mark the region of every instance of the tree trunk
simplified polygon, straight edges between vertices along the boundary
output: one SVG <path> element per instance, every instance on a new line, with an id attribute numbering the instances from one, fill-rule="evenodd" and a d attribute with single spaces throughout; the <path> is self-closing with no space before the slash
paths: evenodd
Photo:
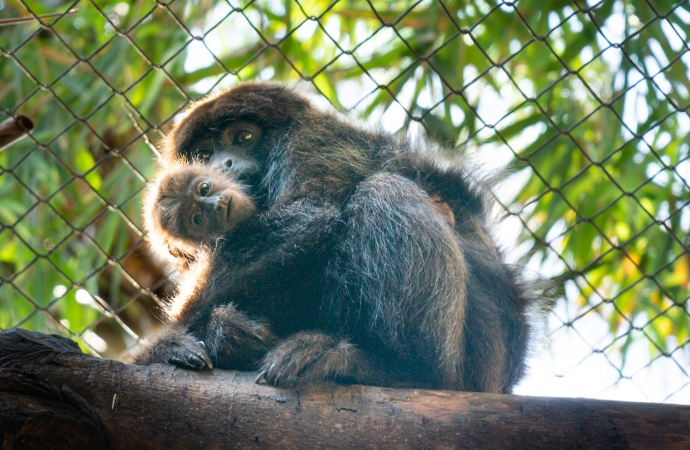
<path id="1" fill-rule="evenodd" d="M 136 366 L 85 355 L 69 339 L 21 330 L 0 333 L 0 441 L 3 449 L 44 448 L 58 449 L 105 448 L 111 449 L 232 448 L 376 448 L 417 449 L 422 448 L 543 449 L 591 448 L 612 449 L 625 448 L 690 449 L 690 406 L 633 403 L 579 399 L 525 397 L 509 395 L 421 390 L 409 390 L 362 386 L 339 386 L 328 384 L 298 392 L 254 384 L 254 374 L 220 370 L 192 372 L 166 365 Z"/>

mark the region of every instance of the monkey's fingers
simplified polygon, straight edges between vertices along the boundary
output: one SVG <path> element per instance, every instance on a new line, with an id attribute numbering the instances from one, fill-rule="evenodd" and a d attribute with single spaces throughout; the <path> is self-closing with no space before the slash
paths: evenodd
<path id="1" fill-rule="evenodd" d="M 202 360 L 205 366 L 209 369 L 213 369 L 213 366 L 211 361 L 206 352 L 207 350 L 206 345 L 204 341 L 197 341 L 197 344 L 201 347 L 202 351 L 201 352 L 197 352 L 196 351 L 195 356 Z"/>
<path id="2" fill-rule="evenodd" d="M 191 369 L 196 370 L 201 370 L 205 367 L 205 363 L 201 359 L 194 355 L 189 354 L 185 357 L 172 356 L 169 360 L 169 363 L 177 366 L 181 368 Z"/>
<path id="3" fill-rule="evenodd" d="M 255 380 L 255 384 L 266 384 L 267 380 L 267 372 L 266 370 L 262 370 L 258 375 Z"/>
<path id="4" fill-rule="evenodd" d="M 186 345 L 176 347 L 176 349 L 170 357 L 168 362 L 182 368 L 197 370 L 212 369 L 213 367 L 211 362 L 206 352 L 206 345 L 201 341 L 196 341 L 194 347 L 189 343 Z"/>
<path id="5" fill-rule="evenodd" d="M 291 388 L 308 385 L 312 383 L 329 379 L 334 379 L 338 376 L 350 376 L 355 358 L 360 354 L 353 345 L 343 340 L 337 340 L 330 336 L 317 333 L 302 332 L 294 335 L 270 351 L 264 358 L 260 373 L 256 380 L 270 385 Z"/>

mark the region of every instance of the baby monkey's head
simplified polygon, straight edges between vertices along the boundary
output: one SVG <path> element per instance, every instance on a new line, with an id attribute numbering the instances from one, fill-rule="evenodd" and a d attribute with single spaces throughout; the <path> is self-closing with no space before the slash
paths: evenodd
<path id="1" fill-rule="evenodd" d="M 166 252 L 181 251 L 192 255 L 200 246 L 212 244 L 216 239 L 231 231 L 256 212 L 256 205 L 245 193 L 240 185 L 230 180 L 226 174 L 209 166 L 197 163 L 187 164 L 175 164 L 163 170 L 156 178 L 146 198 L 144 214 L 145 225 L 154 249 Z"/>

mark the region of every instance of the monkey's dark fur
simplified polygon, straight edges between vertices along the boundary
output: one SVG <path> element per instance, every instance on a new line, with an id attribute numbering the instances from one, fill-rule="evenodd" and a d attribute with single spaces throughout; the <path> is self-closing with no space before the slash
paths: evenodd
<path id="1" fill-rule="evenodd" d="M 390 386 L 407 386 L 508 393 L 522 376 L 530 331 L 526 309 L 538 302 L 521 281 L 519 270 L 507 264 L 490 239 L 485 188 L 479 186 L 462 166 L 443 164 L 429 144 L 412 142 L 356 126 L 337 114 L 316 110 L 304 97 L 283 86 L 274 84 L 243 84 L 197 104 L 168 137 L 165 159 L 199 158 L 243 178 L 257 204 L 258 213 L 222 239 L 212 251 L 197 257 L 192 269 L 184 275 L 168 327 L 137 360 L 141 363 L 168 362 L 191 368 L 260 369 L 266 382 L 282 386 L 293 386 L 326 379 Z M 252 140 L 247 144 L 233 137 L 239 130 Z M 452 210 L 452 214 L 443 214 L 437 199 Z"/>

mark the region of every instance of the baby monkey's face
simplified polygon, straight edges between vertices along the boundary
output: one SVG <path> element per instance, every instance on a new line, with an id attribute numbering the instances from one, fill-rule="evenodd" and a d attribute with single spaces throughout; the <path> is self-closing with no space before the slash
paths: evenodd
<path id="1" fill-rule="evenodd" d="M 170 168 L 156 183 L 155 202 L 152 208 L 153 224 L 164 237 L 165 235 L 176 244 L 182 243 L 187 246 L 209 245 L 218 238 L 233 230 L 240 224 L 256 212 L 254 202 L 245 194 L 240 185 L 230 180 L 221 171 L 199 164 Z"/>
<path id="2" fill-rule="evenodd" d="M 181 224 L 180 228 L 187 231 L 181 237 L 187 236 L 189 240 L 201 243 L 217 238 L 231 231 L 241 222 L 250 216 L 254 211 L 253 203 L 243 193 L 239 186 L 221 177 L 212 177 L 205 173 L 191 180 L 186 190 L 186 195 L 180 217 Z"/>

